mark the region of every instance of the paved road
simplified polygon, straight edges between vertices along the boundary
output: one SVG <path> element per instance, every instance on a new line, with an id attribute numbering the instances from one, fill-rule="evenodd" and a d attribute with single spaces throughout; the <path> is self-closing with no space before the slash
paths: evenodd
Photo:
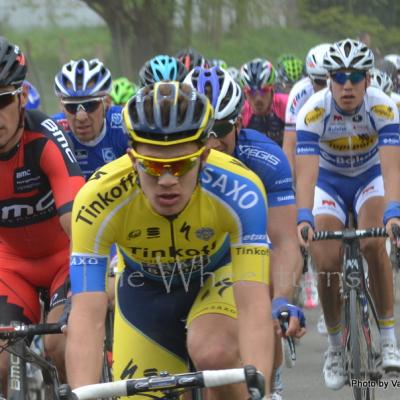
<path id="1" fill-rule="evenodd" d="M 323 355 L 327 346 L 327 339 L 317 332 L 316 325 L 320 313 L 319 308 L 312 311 L 306 311 L 306 315 L 308 328 L 308 333 L 301 339 L 301 343 L 297 347 L 297 362 L 295 367 L 291 369 L 283 368 L 283 376 L 285 388 L 284 393 L 284 400 L 337 400 L 352 399 L 352 393 L 349 386 L 345 386 L 342 390 L 334 391 L 325 387 L 322 374 L 323 360 Z M 377 389 L 376 396 L 376 400 L 400 400 L 400 376 L 398 382 L 399 387 L 385 390 L 381 389 Z M 396 317 L 400 322 L 400 307 L 398 302 L 396 305 Z M 397 331 L 397 336 L 400 343 L 400 327 L 398 322 Z M 389 378 L 389 387 L 391 386 L 391 382 Z M 396 382 L 394 378 L 393 382 Z"/>

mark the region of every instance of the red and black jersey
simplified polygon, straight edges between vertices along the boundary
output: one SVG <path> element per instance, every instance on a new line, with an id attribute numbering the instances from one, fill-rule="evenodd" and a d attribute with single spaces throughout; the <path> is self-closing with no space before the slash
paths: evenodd
<path id="1" fill-rule="evenodd" d="M 23 257 L 35 258 L 47 256 L 69 245 L 69 239 L 62 228 L 58 217 L 71 211 L 74 198 L 85 182 L 68 138 L 55 122 L 39 111 L 25 111 L 25 119 L 24 132 L 20 141 L 12 150 L 5 154 L 0 154 L 0 251 L 5 251 Z"/>

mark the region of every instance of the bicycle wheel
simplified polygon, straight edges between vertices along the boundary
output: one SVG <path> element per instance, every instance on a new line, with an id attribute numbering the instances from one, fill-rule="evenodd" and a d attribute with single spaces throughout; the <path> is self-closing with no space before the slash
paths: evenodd
<path id="1" fill-rule="evenodd" d="M 291 338 L 282 338 L 282 344 L 285 363 L 286 368 L 292 368 L 295 366 L 296 362 L 296 357 L 294 340 Z"/>
<path id="2" fill-rule="evenodd" d="M 375 397 L 374 393 L 375 391 L 373 387 L 370 387 L 370 372 L 373 365 L 371 347 L 371 343 L 368 343 L 364 333 L 365 328 L 369 330 L 368 325 L 366 328 L 363 316 L 363 306 L 360 302 L 356 289 L 351 289 L 349 293 L 349 338 L 348 347 L 350 381 L 353 391 L 353 396 L 355 400 L 373 400 Z M 368 307 L 368 303 L 364 306 Z"/>

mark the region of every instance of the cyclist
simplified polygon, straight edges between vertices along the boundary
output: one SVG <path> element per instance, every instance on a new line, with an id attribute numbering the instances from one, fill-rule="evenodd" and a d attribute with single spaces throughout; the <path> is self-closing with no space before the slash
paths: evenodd
<path id="1" fill-rule="evenodd" d="M 240 76 L 246 99 L 242 112 L 242 121 L 243 127 L 253 129 L 263 133 L 282 146 L 285 115 L 285 111 L 287 100 L 287 94 L 278 93 L 274 93 L 274 86 L 276 82 L 275 75 L 275 70 L 272 64 L 268 60 L 257 58 L 243 65 L 240 72 Z"/>
<path id="2" fill-rule="evenodd" d="M 396 104 L 399 110 L 400 110 L 400 94 L 398 93 L 397 84 L 397 70 L 394 64 L 390 61 L 386 60 L 381 60 L 377 65 L 378 70 L 387 75 L 392 84 L 392 88 L 389 94 L 387 93 Z"/>
<path id="3" fill-rule="evenodd" d="M 348 212 L 353 211 L 359 229 L 382 225 L 382 217 L 389 233 L 392 225 L 400 223 L 400 189 L 397 182 L 400 165 L 400 155 L 399 120 L 397 108 L 391 99 L 378 89 L 368 86 L 370 78 L 367 72 L 373 67 L 374 57 L 370 49 L 360 42 L 350 39 L 346 39 L 331 45 L 324 57 L 324 67 L 329 71 L 330 87 L 311 96 L 298 115 L 297 122 L 296 194 L 298 209 L 298 235 L 302 245 L 307 245 L 299 234 L 304 227 L 309 227 L 309 241 L 314 228 L 318 230 L 339 230 L 344 228 L 348 221 Z M 333 389 L 340 389 L 345 383 L 339 289 L 340 253 L 340 242 L 316 242 L 311 245 L 312 256 L 318 272 L 319 284 L 319 293 L 328 331 L 329 346 L 326 355 L 323 371 L 326 385 Z M 400 359 L 394 329 L 392 271 L 385 246 L 385 239 L 373 239 L 362 241 L 361 248 L 369 266 L 369 279 L 378 313 L 381 337 L 382 365 L 385 371 L 400 370 Z M 385 209 L 384 194 L 388 202 Z"/>
<path id="4" fill-rule="evenodd" d="M 141 87 L 152 84 L 156 82 L 163 81 L 178 81 L 182 82 L 187 74 L 187 70 L 184 64 L 176 58 L 166 55 L 159 55 L 147 61 L 142 67 L 139 73 L 139 83 Z"/>
<path id="5" fill-rule="evenodd" d="M 121 106 L 111 106 L 111 100 L 109 94 L 112 88 L 112 81 L 110 71 L 97 59 L 88 60 L 81 59 L 77 61 L 71 61 L 65 64 L 55 77 L 55 93 L 60 100 L 62 112 L 53 116 L 56 121 L 64 127 L 73 142 L 75 154 L 84 176 L 87 180 L 99 167 L 125 154 L 128 146 L 128 138 L 122 127 Z"/>
<path id="6" fill-rule="evenodd" d="M 297 281 L 300 274 L 301 259 L 296 234 L 296 214 L 295 201 L 289 164 L 282 150 L 275 142 L 258 132 L 248 129 L 241 129 L 241 120 L 239 115 L 243 102 L 243 94 L 241 88 L 233 79 L 228 72 L 216 67 L 206 70 L 196 66 L 189 74 L 185 80 L 201 93 L 206 94 L 214 108 L 214 115 L 215 121 L 210 135 L 209 144 L 215 149 L 236 157 L 260 177 L 267 192 L 269 229 L 268 234 L 273 245 L 273 250 L 271 254 L 271 285 L 273 293 L 273 299 L 272 304 L 273 316 L 277 316 L 280 308 L 289 308 L 291 318 L 287 335 L 300 336 L 305 332 L 299 325 L 299 320 L 303 320 L 304 316 L 298 308 L 289 304 L 289 300 L 293 295 L 293 284 Z M 282 389 L 280 381 L 280 366 L 282 362 L 281 340 L 278 336 L 275 344 L 274 377 L 276 383 L 273 387 L 274 393 L 273 400 L 279 400 Z M 280 324 L 276 324 L 278 333 Z"/>
<path id="7" fill-rule="evenodd" d="M 389 54 L 384 57 L 384 60 L 391 62 L 395 65 L 397 72 L 397 79 L 395 80 L 393 80 L 394 88 L 395 92 L 399 93 L 400 89 L 400 55 L 396 54 Z"/>
<path id="8" fill-rule="evenodd" d="M 4 38 L 0 38 L 0 172 L 1 179 L 0 192 L 0 206 L 1 210 L 0 223 L 0 324 L 9 324 L 13 321 L 20 321 L 29 324 L 39 323 L 41 315 L 38 291 L 41 287 L 49 291 L 50 301 L 47 322 L 56 322 L 61 314 L 67 291 L 66 281 L 68 276 L 69 252 L 69 239 L 72 203 L 77 192 L 84 182 L 67 137 L 55 122 L 39 111 L 25 109 L 28 99 L 28 89 L 23 84 L 27 70 L 26 59 L 18 46 L 10 43 Z M 65 382 L 64 353 L 64 335 L 54 335 L 45 338 L 45 348 L 57 367 L 61 380 Z M 3 388 L 7 388 L 7 374 L 8 358 L 6 352 L 0 352 L 0 381 Z"/>
<path id="9" fill-rule="evenodd" d="M 112 89 L 110 94 L 113 105 L 124 106 L 130 98 L 134 96 L 139 89 L 137 85 L 125 77 L 119 77 L 121 78 L 114 79 L 112 83 Z"/>
<path id="10" fill-rule="evenodd" d="M 29 81 L 25 80 L 24 79 L 23 86 L 27 86 L 28 90 L 28 101 L 25 107 L 25 109 L 38 109 L 40 106 L 41 102 L 40 95 L 38 91 Z"/>
<path id="11" fill-rule="evenodd" d="M 310 49 L 306 57 L 306 67 L 307 77 L 302 79 L 294 85 L 290 92 L 286 108 L 285 117 L 285 127 L 283 143 L 283 149 L 290 163 L 293 175 L 295 176 L 294 165 L 296 142 L 296 120 L 299 112 L 311 95 L 326 87 L 327 83 L 327 72 L 323 65 L 323 58 L 325 53 L 329 47 L 329 44 L 320 44 Z"/>
<path id="12" fill-rule="evenodd" d="M 196 50 L 191 48 L 187 48 L 179 51 L 175 56 L 177 59 L 183 63 L 188 72 L 192 70 L 193 68 L 197 66 L 204 67 L 208 67 L 208 62 L 203 55 Z"/>
<path id="13" fill-rule="evenodd" d="M 277 91 L 285 93 L 289 93 L 295 83 L 302 79 L 303 75 L 304 68 L 304 64 L 302 60 L 290 54 L 286 54 L 278 58 L 277 63 Z"/>
<path id="14" fill-rule="evenodd" d="M 117 300 L 114 337 L 114 378 L 120 379 L 158 371 L 178 372 L 187 370 L 187 350 L 198 370 L 240 366 L 240 362 L 255 364 L 269 380 L 272 366 L 272 324 L 269 294 L 269 253 L 266 233 L 267 209 L 264 189 L 257 176 L 232 157 L 208 149 L 205 145 L 212 122 L 212 108 L 206 97 L 185 84 L 159 82 L 143 88 L 125 106 L 123 116 L 126 128 L 132 138 L 133 147 L 128 154 L 100 169 L 96 178 L 89 181 L 75 199 L 72 223 L 72 250 L 70 271 L 73 297 L 68 330 L 66 362 L 69 382 L 72 388 L 99 380 L 106 307 L 105 278 L 109 248 L 115 241 L 119 246 L 125 266 L 116 285 Z M 216 398 L 244 398 L 243 387 L 213 389 Z"/>

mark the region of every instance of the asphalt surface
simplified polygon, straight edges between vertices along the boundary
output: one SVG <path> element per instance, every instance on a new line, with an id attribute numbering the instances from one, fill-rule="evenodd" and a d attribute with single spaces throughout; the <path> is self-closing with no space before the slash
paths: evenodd
<path id="1" fill-rule="evenodd" d="M 320 313 L 320 308 L 313 310 L 306 310 L 307 326 L 308 331 L 296 347 L 297 355 L 297 359 L 295 367 L 290 369 L 283 367 L 283 381 L 284 385 L 283 400 L 337 400 L 352 399 L 352 391 L 350 387 L 346 386 L 337 391 L 326 388 L 323 377 L 322 372 L 324 357 L 324 353 L 327 347 L 327 338 L 319 334 L 317 330 L 317 323 Z M 376 400 L 400 400 L 400 376 L 397 378 L 384 377 L 383 380 L 389 382 L 387 389 L 380 388 L 375 390 L 376 396 Z M 396 320 L 400 322 L 400 306 L 397 299 L 395 314 Z M 396 329 L 398 341 L 400 344 L 400 327 L 398 322 Z M 396 389 L 393 385 L 397 385 Z"/>

